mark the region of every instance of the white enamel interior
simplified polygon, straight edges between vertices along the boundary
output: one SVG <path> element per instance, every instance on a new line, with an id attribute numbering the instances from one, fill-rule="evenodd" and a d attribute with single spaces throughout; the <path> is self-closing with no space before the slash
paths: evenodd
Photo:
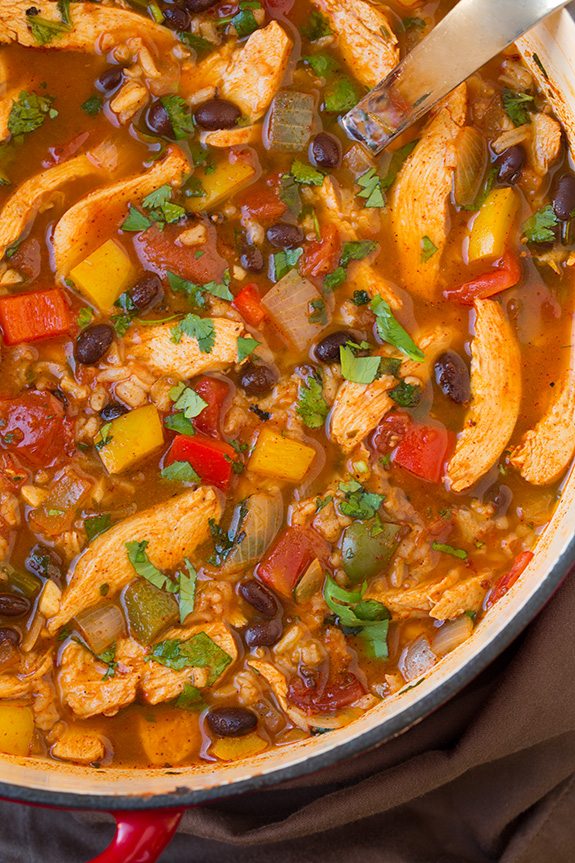
<path id="1" fill-rule="evenodd" d="M 78 797 L 63 800 L 58 794 L 88 795 L 93 798 L 85 804 L 114 806 L 113 798 L 129 796 L 142 798 L 129 805 L 152 805 L 162 795 L 199 792 L 200 797 L 217 790 L 249 780 L 278 781 L 298 770 L 305 772 L 325 765 L 329 753 L 338 748 L 341 757 L 400 733 L 447 699 L 493 658 L 529 621 L 549 597 L 570 562 L 575 562 L 575 542 L 571 548 L 575 522 L 575 474 L 572 470 L 552 522 L 538 545 L 536 557 L 510 593 L 493 608 L 468 641 L 441 661 L 432 674 L 415 688 L 388 699 L 349 726 L 229 767 L 209 765 L 164 771 L 99 770 L 34 759 L 21 759 L 2 756 L 0 760 L 0 794 L 35 800 L 82 805 Z M 533 72 L 539 72 L 531 57 L 534 51 L 548 72 L 548 82 L 539 75 L 569 136 L 572 154 L 575 149 L 575 22 L 565 9 L 534 30 L 519 45 Z"/>

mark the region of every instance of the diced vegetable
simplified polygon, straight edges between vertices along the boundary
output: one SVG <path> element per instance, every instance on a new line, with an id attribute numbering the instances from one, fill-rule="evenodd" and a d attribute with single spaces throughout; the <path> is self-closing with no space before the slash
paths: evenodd
<path id="1" fill-rule="evenodd" d="M 235 297 L 232 304 L 242 316 L 248 325 L 256 328 L 260 327 L 264 320 L 266 315 L 265 309 L 263 308 L 260 294 L 256 284 L 251 283 L 247 283 Z"/>
<path id="2" fill-rule="evenodd" d="M 337 268 L 339 261 L 341 249 L 341 241 L 337 228 L 331 224 L 325 224 L 321 230 L 321 239 L 307 244 L 301 264 L 301 271 L 305 276 L 323 277 Z"/>
<path id="3" fill-rule="evenodd" d="M 415 424 L 411 424 L 407 428 L 395 452 L 393 460 L 395 464 L 407 470 L 417 476 L 428 481 L 437 483 L 441 480 L 444 464 L 453 445 L 453 434 L 448 432 L 443 425 L 428 426 Z"/>
<path id="4" fill-rule="evenodd" d="M 175 439 L 166 457 L 166 466 L 179 462 L 184 462 L 190 465 L 205 484 L 213 485 L 225 491 L 229 486 L 233 473 L 233 466 L 237 459 L 237 455 L 232 446 L 223 441 L 210 439 L 199 435 L 192 436 L 178 435 Z"/>
<path id="5" fill-rule="evenodd" d="M 300 676 L 293 677 L 289 684 L 288 693 L 289 700 L 308 715 L 327 713 L 331 714 L 335 711 L 348 706 L 362 697 L 365 693 L 364 686 L 358 678 L 350 672 L 342 672 L 324 685 L 309 686 Z"/>
<path id="6" fill-rule="evenodd" d="M 257 442 L 249 461 L 248 466 L 250 470 L 264 476 L 296 483 L 301 481 L 307 473 L 316 455 L 316 450 L 312 447 L 289 438 L 284 437 L 271 429 L 263 428 L 260 432 Z"/>
<path id="7" fill-rule="evenodd" d="M 250 215 L 263 223 L 271 222 L 278 219 L 286 212 L 287 206 L 278 196 L 277 192 L 267 183 L 260 182 L 249 188 L 240 198 L 239 202 L 243 209 Z"/>
<path id="8" fill-rule="evenodd" d="M 459 135 L 456 144 L 457 154 L 454 175 L 454 198 L 459 207 L 468 207 L 472 206 L 480 191 L 488 161 L 487 145 L 484 137 L 478 130 L 470 126 L 465 126 Z"/>
<path id="9" fill-rule="evenodd" d="M 396 524 L 386 523 L 378 519 L 367 522 L 355 522 L 345 529 L 342 540 L 342 554 L 343 568 L 352 583 L 355 584 L 383 572 L 387 568 L 398 545 L 400 526 Z"/>
<path id="10" fill-rule="evenodd" d="M 148 718 L 149 714 L 139 715 L 137 726 L 139 740 L 146 757 L 151 765 L 162 766 L 177 764 L 198 752 L 201 745 L 201 735 L 197 716 L 191 712 L 175 711 L 170 707 L 155 706 L 152 722 Z"/>
<path id="11" fill-rule="evenodd" d="M 468 257 L 470 262 L 485 259 L 495 259 L 503 257 L 508 241 L 510 232 L 519 209 L 519 200 L 516 193 L 512 187 L 506 187 L 492 190 L 483 204 L 472 226 L 469 242 Z"/>
<path id="12" fill-rule="evenodd" d="M 14 399 L 0 399 L 0 419 L 3 446 L 10 452 L 15 453 L 24 463 L 34 467 L 49 467 L 58 459 L 64 455 L 71 442 L 71 423 L 65 416 L 62 403 L 48 391 L 29 390 Z"/>
<path id="13" fill-rule="evenodd" d="M 464 304 L 471 305 L 477 299 L 483 299 L 493 296 L 518 284 L 521 278 L 522 273 L 520 261 L 517 255 L 508 250 L 491 270 L 467 282 L 455 289 L 444 291 L 445 298 Z"/>
<path id="14" fill-rule="evenodd" d="M 164 441 L 161 421 L 157 409 L 154 405 L 147 405 L 131 411 L 104 425 L 96 436 L 95 445 L 106 468 L 112 474 L 117 474 L 126 470 L 153 453 L 161 447 Z"/>
<path id="15" fill-rule="evenodd" d="M 321 590 L 325 575 L 324 567 L 316 557 L 308 567 L 294 589 L 294 598 L 297 604 L 301 604 L 305 603 Z"/>
<path id="16" fill-rule="evenodd" d="M 118 297 L 136 281 L 137 272 L 129 257 L 122 247 L 115 241 L 111 239 L 104 243 L 70 271 L 70 277 L 76 287 L 95 305 L 103 311 L 110 311 Z"/>
<path id="17" fill-rule="evenodd" d="M 125 624 L 123 615 L 119 607 L 111 603 L 106 603 L 102 605 L 84 610 L 75 617 L 76 624 L 88 645 L 95 654 L 100 654 L 107 648 L 125 635 Z"/>
<path id="18" fill-rule="evenodd" d="M 157 588 L 145 579 L 139 578 L 131 582 L 126 589 L 123 597 L 123 601 L 128 621 L 130 635 L 143 645 L 150 645 L 164 629 L 177 623 L 179 619 L 179 610 L 177 601 L 173 595 Z"/>
<path id="19" fill-rule="evenodd" d="M 473 630 L 473 622 L 469 616 L 465 614 L 451 621 L 446 621 L 435 633 L 431 642 L 431 650 L 438 656 L 443 656 L 449 653 L 465 641 L 471 634 Z"/>
<path id="20" fill-rule="evenodd" d="M 257 492 L 238 505 L 234 511 L 228 535 L 233 538 L 234 544 L 230 552 L 226 557 L 225 570 L 233 572 L 241 569 L 260 560 L 262 556 L 276 536 L 281 526 L 284 512 L 283 498 L 279 491 L 269 493 Z"/>
<path id="21" fill-rule="evenodd" d="M 258 566 L 256 571 L 257 577 L 269 587 L 287 598 L 291 596 L 299 581 L 310 565 L 316 558 L 325 564 L 329 556 L 330 548 L 326 541 L 313 530 L 296 527 L 288 527 L 280 536 L 270 551 Z"/>
<path id="22" fill-rule="evenodd" d="M 488 602 L 488 607 L 490 607 L 502 598 L 511 588 L 515 583 L 534 557 L 533 551 L 523 551 L 517 555 L 509 571 L 502 576 L 496 584 L 491 592 Z"/>
<path id="23" fill-rule="evenodd" d="M 70 466 L 66 466 L 57 476 L 57 480 L 42 506 L 33 512 L 34 527 L 49 536 L 56 536 L 67 530 L 71 529 L 76 514 L 86 500 L 93 484 L 92 480 L 88 478 Z"/>
<path id="24" fill-rule="evenodd" d="M 62 291 L 58 289 L 23 293 L 0 298 L 0 323 L 2 327 L 5 344 L 12 345 L 51 338 L 68 333 L 72 325 L 72 320 L 68 304 Z"/>
<path id="25" fill-rule="evenodd" d="M 1 703 L 0 708 L 0 752 L 10 755 L 19 756 L 28 756 L 34 732 L 34 716 L 31 708 L 23 705 L 7 703 Z"/>
<path id="26" fill-rule="evenodd" d="M 202 196 L 188 198 L 185 205 L 187 210 L 191 212 L 203 212 L 211 209 L 235 193 L 251 178 L 256 174 L 255 167 L 248 161 L 230 154 L 231 159 L 219 162 L 211 173 L 198 173 L 204 193 Z"/>
<path id="27" fill-rule="evenodd" d="M 28 598 L 32 598 L 38 594 L 42 587 L 42 580 L 36 576 L 22 569 L 17 569 L 7 562 L 0 565 L 0 572 L 7 576 L 9 583 Z"/>
<path id="28" fill-rule="evenodd" d="M 223 406 L 230 393 L 230 387 L 225 381 L 207 376 L 194 383 L 193 388 L 198 395 L 206 402 L 206 406 L 198 415 L 193 418 L 193 426 L 199 432 L 207 436 L 215 438 L 221 437 L 220 427 L 221 423 Z"/>
<path id="29" fill-rule="evenodd" d="M 256 755 L 265 750 L 269 744 L 255 732 L 242 737 L 232 738 L 219 738 L 212 744 L 211 751 L 219 760 L 226 761 L 234 761 Z"/>
<path id="30" fill-rule="evenodd" d="M 268 134 L 270 147 L 278 151 L 299 152 L 303 150 L 308 142 L 312 131 L 314 108 L 314 98 L 311 94 L 293 91 L 282 90 L 277 93 L 273 100 L 270 111 L 269 128 Z"/>
<path id="31" fill-rule="evenodd" d="M 329 324 L 330 316 L 326 307 L 323 320 L 317 320 L 314 311 L 317 307 L 318 301 L 325 304 L 315 286 L 307 279 L 301 276 L 296 269 L 292 269 L 282 278 L 273 287 L 261 301 L 283 336 L 300 350 L 306 349 L 324 327 Z"/>

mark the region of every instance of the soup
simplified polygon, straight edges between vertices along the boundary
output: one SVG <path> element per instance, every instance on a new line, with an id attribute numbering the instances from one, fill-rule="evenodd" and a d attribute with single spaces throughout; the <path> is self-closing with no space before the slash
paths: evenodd
<path id="1" fill-rule="evenodd" d="M 448 4 L 268 0 L 105 3 L 0 1 L 0 60 L 4 81 L 0 117 L 0 323 L 2 330 L 0 421 L 0 751 L 95 765 L 168 766 L 202 761 L 230 762 L 346 725 L 379 702 L 416 684 L 467 637 L 527 568 L 554 507 L 575 446 L 571 329 L 575 186 L 561 129 L 530 71 L 513 48 L 477 74 L 377 160 L 344 137 L 338 120 L 448 11 Z"/>

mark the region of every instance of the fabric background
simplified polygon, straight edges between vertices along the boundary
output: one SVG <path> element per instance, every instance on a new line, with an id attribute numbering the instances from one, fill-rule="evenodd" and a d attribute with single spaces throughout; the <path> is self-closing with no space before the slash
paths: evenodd
<path id="1" fill-rule="evenodd" d="M 449 703 L 407 733 L 377 749 L 321 773 L 268 790 L 188 812 L 172 845 L 162 856 L 161 863 L 299 863 L 497 863 L 574 863 L 575 855 L 575 576 L 570 577 L 537 619 L 496 663 Z M 0 863 L 82 863 L 103 849 L 113 832 L 110 820 L 101 815 L 61 813 L 1 802 L 0 807 Z"/>

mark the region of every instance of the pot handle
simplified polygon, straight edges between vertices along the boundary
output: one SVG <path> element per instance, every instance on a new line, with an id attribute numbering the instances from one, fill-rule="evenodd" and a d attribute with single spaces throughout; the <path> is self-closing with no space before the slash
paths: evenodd
<path id="1" fill-rule="evenodd" d="M 116 821 L 116 833 L 111 843 L 107 849 L 91 861 L 91 863 L 156 863 L 160 854 L 171 840 L 183 815 L 183 809 L 171 809 L 173 810 L 129 811 L 121 811 L 112 813 Z"/>

